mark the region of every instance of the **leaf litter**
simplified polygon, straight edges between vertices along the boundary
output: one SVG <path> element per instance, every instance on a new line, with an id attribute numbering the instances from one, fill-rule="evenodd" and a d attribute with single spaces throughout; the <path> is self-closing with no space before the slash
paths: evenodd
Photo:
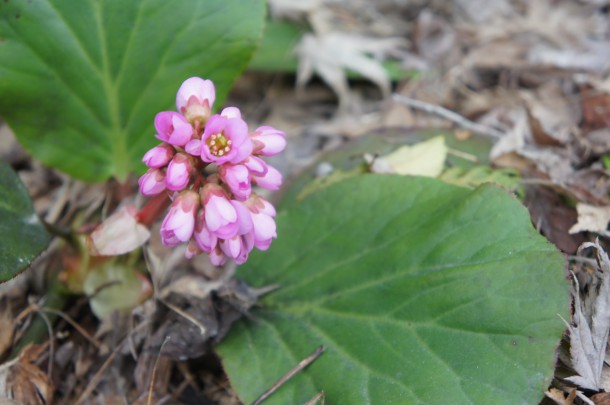
<path id="1" fill-rule="evenodd" d="M 300 66 L 292 75 L 248 72 L 238 81 L 230 100 L 257 121 L 288 130 L 288 152 L 273 163 L 289 175 L 297 174 L 324 154 L 365 135 L 382 137 L 389 131 L 411 134 L 429 127 L 451 130 L 457 139 L 495 134 L 489 158 L 493 167 L 482 171 L 445 171 L 446 181 L 461 179 L 463 186 L 478 178 L 493 179 L 498 169 L 518 171 L 534 226 L 572 258 L 574 310 L 563 345 L 559 348 L 557 373 L 545 400 L 560 404 L 603 403 L 609 399 L 597 390 L 610 390 L 607 345 L 609 314 L 607 249 L 610 172 L 604 162 L 610 155 L 610 25 L 606 0 L 484 1 L 480 0 L 426 1 L 313 0 L 305 2 L 274 0 L 269 2 L 272 18 L 308 23 L 311 28 L 294 51 Z M 248 312 L 263 291 L 254 291 L 201 262 L 186 263 L 175 257 L 159 261 L 168 254 L 153 236 L 148 244 L 149 268 L 136 270 L 152 277 L 152 297 L 144 297 L 131 311 L 112 312 L 101 322 L 92 315 L 88 302 L 113 286 L 101 284 L 84 299 L 73 297 L 59 304 L 45 292 L 49 274 L 59 274 L 60 281 L 79 283 L 78 267 L 71 261 L 70 246 L 56 241 L 28 272 L 0 287 L 0 360 L 0 394 L 22 403 L 57 403 L 82 399 L 82 403 L 201 403 L 204 399 L 223 404 L 238 403 L 211 348 L 228 330 L 231 323 Z M 131 191 L 116 183 L 92 186 L 75 182 L 32 161 L 15 142 L 6 126 L 0 127 L 0 157 L 15 168 L 33 196 L 36 210 L 49 222 L 65 228 L 94 217 L 107 218 Z M 52 354 L 48 344 L 19 347 L 36 328 L 36 340 L 49 342 L 48 331 L 36 312 L 20 317 L 32 302 L 42 302 L 40 308 L 62 308 L 99 347 L 63 318 L 49 313 L 55 350 Z M 406 72 L 401 80 L 392 79 L 383 64 L 389 60 L 397 62 Z M 423 103 L 421 107 L 401 103 L 399 96 Z M 602 239 L 582 251 L 578 246 L 597 237 Z M 9 391 L 12 382 L 25 380 L 18 390 Z M 437 114 L 424 104 L 455 115 Z M 491 181 L 511 181 L 509 175 Z M 135 244 L 148 238 L 140 233 Z M 360 78 L 352 81 L 354 70 Z"/>

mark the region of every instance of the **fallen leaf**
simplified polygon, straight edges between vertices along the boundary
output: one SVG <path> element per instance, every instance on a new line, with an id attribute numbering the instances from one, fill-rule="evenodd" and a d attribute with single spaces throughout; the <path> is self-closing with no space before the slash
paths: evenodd
<path id="1" fill-rule="evenodd" d="M 5 382 L 6 392 L 0 392 L 0 394 L 23 404 L 32 405 L 47 405 L 52 403 L 54 392 L 53 384 L 49 379 L 46 373 L 39 368 L 36 362 L 42 353 L 46 350 L 46 346 L 42 345 L 28 345 L 21 352 L 16 362 L 10 364 L 7 370 Z"/>
<path id="2" fill-rule="evenodd" d="M 380 161 L 380 165 L 385 168 L 389 165 L 393 172 L 402 175 L 414 175 L 432 177 L 437 177 L 443 171 L 448 150 L 443 136 L 438 136 L 426 141 L 411 146 L 406 145 L 399 148 L 393 152 L 376 160 Z"/>
<path id="3" fill-rule="evenodd" d="M 350 95 L 346 73 L 346 69 L 351 69 L 377 85 L 384 96 L 388 96 L 390 91 L 390 81 L 387 73 L 380 62 L 387 54 L 395 52 L 404 46 L 404 40 L 400 38 L 389 38 L 379 39 L 334 32 L 326 34 L 305 34 L 297 46 L 296 51 L 299 58 L 299 63 L 297 73 L 297 86 L 302 87 L 310 80 L 315 72 L 332 88 L 339 98 L 340 106 L 347 106 Z"/>
<path id="4" fill-rule="evenodd" d="M 118 210 L 99 225 L 91 234 L 88 239 L 90 253 L 94 255 L 113 256 L 127 253 L 137 248 L 145 243 L 150 237 L 150 231 L 143 225 L 139 223 L 136 218 L 137 210 L 132 206 L 124 206 Z"/>
<path id="5" fill-rule="evenodd" d="M 602 207 L 594 206 L 582 203 L 578 203 L 576 207 L 578 214 L 578 222 L 570 228 L 569 233 L 571 234 L 588 231 L 597 233 L 604 236 L 610 236 L 610 232 L 607 231 L 610 220 L 610 206 L 604 206 Z"/>
<path id="6" fill-rule="evenodd" d="M 577 279 L 573 278 L 572 294 L 574 298 L 574 312 L 571 323 L 567 323 L 570 340 L 570 352 L 571 366 L 577 374 L 565 379 L 585 389 L 597 390 L 610 388 L 602 386 L 602 372 L 607 346 L 610 323 L 610 259 L 601 246 L 597 243 L 584 243 L 578 251 L 591 247 L 596 249 L 597 262 L 599 266 L 598 273 L 599 279 L 596 287 L 584 290 L 580 288 Z"/>

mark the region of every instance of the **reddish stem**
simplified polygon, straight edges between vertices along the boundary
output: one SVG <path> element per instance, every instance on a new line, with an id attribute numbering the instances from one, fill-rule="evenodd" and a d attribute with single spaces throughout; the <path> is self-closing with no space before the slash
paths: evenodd
<path id="1" fill-rule="evenodd" d="M 156 221 L 167 208 L 170 204 L 170 199 L 167 193 L 163 193 L 156 196 L 152 197 L 136 215 L 136 218 L 138 222 L 149 227 Z"/>

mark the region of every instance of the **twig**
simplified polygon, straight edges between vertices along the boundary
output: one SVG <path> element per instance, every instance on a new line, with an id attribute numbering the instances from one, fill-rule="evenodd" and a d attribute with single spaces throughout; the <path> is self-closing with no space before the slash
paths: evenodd
<path id="1" fill-rule="evenodd" d="M 322 392 L 317 393 L 313 398 L 303 405 L 316 405 L 320 400 L 320 405 L 324 405 L 325 401 L 325 395 L 324 391 L 320 391 Z"/>
<path id="2" fill-rule="evenodd" d="M 397 94 L 393 94 L 392 98 L 396 101 L 415 109 L 423 111 L 429 114 L 435 115 L 448 120 L 469 131 L 496 139 L 498 139 L 504 136 L 502 132 L 490 127 L 476 123 L 460 115 L 455 112 L 440 106 L 428 103 Z"/>
<path id="3" fill-rule="evenodd" d="M 284 384 L 295 375 L 306 367 L 318 358 L 322 354 L 324 350 L 324 346 L 321 345 L 311 354 L 307 357 L 301 361 L 293 368 L 284 375 L 275 383 L 252 403 L 252 405 L 259 405 L 276 391 Z"/>
<path id="4" fill-rule="evenodd" d="M 44 307 L 40 310 L 47 312 L 60 316 L 62 318 L 69 324 L 74 328 L 84 337 L 98 349 L 100 350 L 101 344 L 96 338 L 91 335 L 74 320 L 68 315 L 61 311 L 50 308 Z"/>
<path id="5" fill-rule="evenodd" d="M 170 336 L 166 336 L 159 350 L 152 372 L 151 378 L 148 395 L 147 405 L 152 405 L 154 384 L 156 376 L 158 366 L 158 362 L 161 355 L 163 349 L 165 345 L 171 338 Z"/>

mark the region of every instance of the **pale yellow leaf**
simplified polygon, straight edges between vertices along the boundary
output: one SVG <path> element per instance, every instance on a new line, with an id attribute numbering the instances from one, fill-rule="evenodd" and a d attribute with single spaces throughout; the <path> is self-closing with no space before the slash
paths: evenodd
<path id="1" fill-rule="evenodd" d="M 381 158 L 385 163 L 390 165 L 395 173 L 403 175 L 415 175 L 431 177 L 437 177 L 443 170 L 448 150 L 443 136 L 438 136 L 427 141 L 410 146 L 403 146 L 388 155 Z"/>

